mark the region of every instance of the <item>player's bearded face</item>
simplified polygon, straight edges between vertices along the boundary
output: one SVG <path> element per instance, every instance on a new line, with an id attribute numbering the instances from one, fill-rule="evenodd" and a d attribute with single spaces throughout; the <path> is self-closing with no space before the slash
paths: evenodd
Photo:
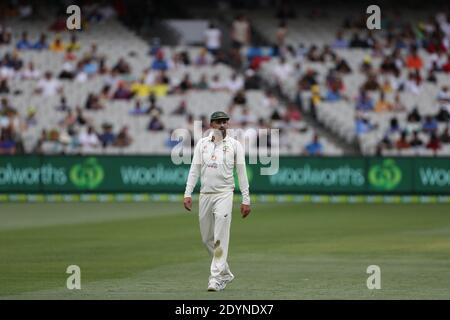
<path id="1" fill-rule="evenodd" d="M 214 131 L 214 135 L 221 135 L 222 140 L 226 135 L 226 131 L 228 128 L 228 120 L 215 120 L 211 122 L 211 127 Z"/>

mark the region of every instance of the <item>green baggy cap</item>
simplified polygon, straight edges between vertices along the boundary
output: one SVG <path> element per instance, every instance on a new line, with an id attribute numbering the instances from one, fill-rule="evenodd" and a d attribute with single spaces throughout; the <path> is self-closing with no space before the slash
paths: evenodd
<path id="1" fill-rule="evenodd" d="M 211 116 L 210 121 L 218 120 L 220 119 L 224 119 L 229 120 L 230 118 L 226 113 L 221 111 L 216 111 L 218 112 L 214 112 Z"/>

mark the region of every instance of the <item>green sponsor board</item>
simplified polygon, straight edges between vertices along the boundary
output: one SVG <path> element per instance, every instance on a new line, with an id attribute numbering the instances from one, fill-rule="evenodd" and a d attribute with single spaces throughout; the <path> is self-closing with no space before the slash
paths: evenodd
<path id="1" fill-rule="evenodd" d="M 371 158 L 368 160 L 367 173 L 368 190 L 372 192 L 380 192 L 384 193 L 399 192 L 412 192 L 412 186 L 413 162 L 411 159 L 399 158 Z"/>
<path id="2" fill-rule="evenodd" d="M 287 192 L 291 191 L 306 192 L 358 192 L 365 191 L 366 186 L 365 169 L 365 162 L 363 158 L 347 158 L 343 159 L 333 158 L 281 158 L 278 173 L 274 175 L 266 176 L 256 175 L 252 185 L 252 189 L 258 188 L 259 191 L 266 192 Z"/>
<path id="3" fill-rule="evenodd" d="M 261 169 L 271 165 L 251 164 L 246 165 L 251 193 L 292 194 L 395 194 L 450 194 L 450 158 L 375 158 L 353 157 L 310 158 L 304 157 L 280 157 L 278 173 L 271 175 L 261 175 Z M 190 168 L 189 164 L 175 165 L 168 156 L 93 156 L 0 156 L 0 193 L 19 193 L 23 192 L 50 193 L 183 193 Z M 332 202 L 340 202 L 340 198 L 332 197 L 325 200 Z M 239 185 L 236 177 L 235 182 L 238 191 Z M 359 201 L 359 198 L 352 198 L 352 201 Z M 394 201 L 403 201 L 400 197 Z M 196 190 L 200 189 L 198 182 Z M 374 203 L 379 198 L 373 198 Z"/>
<path id="4" fill-rule="evenodd" d="M 42 180 L 49 184 L 58 183 L 63 185 L 68 181 L 61 181 L 62 172 L 52 167 L 45 167 L 40 165 L 40 157 L 22 157 L 18 156 L 16 157 L 6 156 L 4 157 L 0 157 L 0 191 L 5 192 L 39 191 Z"/>
<path id="5" fill-rule="evenodd" d="M 450 159 L 438 158 L 427 158 L 419 159 L 419 158 L 415 160 L 416 166 L 414 174 L 415 187 L 415 191 L 421 193 L 435 193 L 450 194 Z"/>

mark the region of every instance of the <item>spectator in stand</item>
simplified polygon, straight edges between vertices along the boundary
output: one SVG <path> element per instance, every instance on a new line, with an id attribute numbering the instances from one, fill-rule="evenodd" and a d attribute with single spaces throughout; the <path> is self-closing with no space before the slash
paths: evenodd
<path id="1" fill-rule="evenodd" d="M 118 73 L 119 74 L 126 75 L 131 73 L 131 69 L 130 65 L 126 62 L 124 58 L 120 58 L 116 64 L 112 69 L 112 71 L 114 71 Z"/>
<path id="2" fill-rule="evenodd" d="M 375 106 L 374 111 L 377 112 L 383 112 L 392 111 L 393 109 L 392 105 L 385 99 L 385 94 L 382 92 L 380 92 L 380 97 Z"/>
<path id="3" fill-rule="evenodd" d="M 59 73 L 58 78 L 61 79 L 73 80 L 75 78 L 76 74 L 75 66 L 71 62 L 67 61 L 63 64 L 62 69 L 63 70 Z"/>
<path id="4" fill-rule="evenodd" d="M 208 52 L 205 48 L 201 48 L 195 60 L 194 64 L 198 67 L 210 65 L 212 62 L 209 56 L 208 57 Z"/>
<path id="5" fill-rule="evenodd" d="M 413 73 L 409 73 L 408 78 L 404 84 L 403 89 L 407 92 L 412 93 L 417 95 L 420 93 L 421 89 L 421 80 L 420 75 Z"/>
<path id="6" fill-rule="evenodd" d="M 148 114 L 157 115 L 161 115 L 163 112 L 162 108 L 157 105 L 157 103 L 156 99 L 154 95 L 151 95 L 149 99 L 150 104 L 149 108 L 148 108 L 146 113 Z"/>
<path id="7" fill-rule="evenodd" d="M 244 90 L 239 90 L 241 91 L 236 92 L 232 100 L 232 103 L 230 107 L 230 112 L 231 114 L 234 108 L 235 107 L 245 107 L 247 102 L 247 100 L 246 95 Z"/>
<path id="8" fill-rule="evenodd" d="M 379 83 L 378 82 L 377 77 L 375 73 L 369 73 L 365 82 L 362 87 L 365 91 L 376 91 L 381 89 L 381 87 Z"/>
<path id="9" fill-rule="evenodd" d="M 281 92 L 281 88 L 283 84 L 283 82 L 287 80 L 291 75 L 293 71 L 292 65 L 288 63 L 284 57 L 281 57 L 278 64 L 274 67 L 273 72 L 273 76 L 274 74 L 277 84 L 277 89 L 280 93 Z"/>
<path id="10" fill-rule="evenodd" d="M 42 33 L 36 43 L 33 44 L 32 49 L 39 50 L 46 50 L 50 47 L 49 46 L 47 42 L 47 38 L 46 34 Z"/>
<path id="11" fill-rule="evenodd" d="M 122 100 L 127 100 L 132 98 L 133 97 L 133 93 L 132 92 L 128 87 L 128 86 L 125 81 L 120 81 L 116 90 L 113 95 L 113 99 Z"/>
<path id="12" fill-rule="evenodd" d="M 327 89 L 326 98 L 324 98 L 328 101 L 337 101 L 343 98 L 344 84 L 341 77 L 332 69 L 330 69 L 329 74 L 328 74 L 326 79 Z"/>
<path id="13" fill-rule="evenodd" d="M 219 28 L 217 28 L 213 22 L 210 22 L 207 30 L 204 31 L 204 36 L 205 46 L 210 53 L 214 56 L 216 56 L 218 52 L 221 48 L 222 36 L 222 34 Z"/>
<path id="14" fill-rule="evenodd" d="M 440 137 L 441 142 L 446 144 L 450 143 L 450 142 L 449 125 L 447 125 L 447 126 L 444 130 Z"/>
<path id="15" fill-rule="evenodd" d="M 438 127 L 438 123 L 437 123 L 436 119 L 431 116 L 426 116 L 425 120 L 422 126 L 422 130 L 427 133 L 433 133 L 437 131 Z"/>
<path id="16" fill-rule="evenodd" d="M 360 114 L 357 114 L 355 117 L 355 132 L 358 136 L 366 133 L 376 128 L 377 127 L 372 124 L 371 124 L 369 120 L 365 118 Z"/>
<path id="17" fill-rule="evenodd" d="M 164 126 L 159 117 L 157 114 L 154 114 L 150 120 L 148 126 L 148 130 L 153 131 L 160 131 L 164 130 Z"/>
<path id="18" fill-rule="evenodd" d="M 341 49 L 348 48 L 349 44 L 349 42 L 343 38 L 343 33 L 342 31 L 338 31 L 336 34 L 336 38 L 332 44 L 331 47 L 334 49 Z"/>
<path id="19" fill-rule="evenodd" d="M 398 119 L 396 117 L 392 117 L 390 120 L 390 124 L 388 129 L 388 133 L 391 134 L 398 132 L 400 132 L 400 127 Z"/>
<path id="20" fill-rule="evenodd" d="M 314 62 L 324 62 L 323 56 L 321 54 L 317 45 L 313 44 L 312 44 L 306 55 L 309 61 Z"/>
<path id="21" fill-rule="evenodd" d="M 306 155 L 313 156 L 321 156 L 323 153 L 323 145 L 320 143 L 319 138 L 317 134 L 316 133 L 313 137 L 313 140 L 305 146 L 304 152 Z"/>
<path id="22" fill-rule="evenodd" d="M 111 97 L 111 87 L 108 85 L 104 85 L 101 90 L 98 97 L 100 101 L 106 101 L 110 99 Z"/>
<path id="23" fill-rule="evenodd" d="M 298 122 L 302 120 L 302 115 L 300 111 L 296 105 L 294 104 L 289 104 L 284 116 L 284 120 L 287 122 Z"/>
<path id="24" fill-rule="evenodd" d="M 220 77 L 219 74 L 215 74 L 212 78 L 212 80 L 209 86 L 209 89 L 214 92 L 215 91 L 220 91 L 225 90 L 225 88 L 224 84 L 220 81 Z"/>
<path id="25" fill-rule="evenodd" d="M 140 116 L 138 115 L 143 115 L 147 114 L 147 110 L 143 108 L 142 103 L 140 100 L 137 100 L 135 103 L 134 108 L 131 110 L 129 112 L 130 115 L 135 115 Z"/>
<path id="26" fill-rule="evenodd" d="M 172 115 L 183 115 L 187 114 L 187 105 L 186 100 L 181 100 L 178 106 L 172 113 Z"/>
<path id="27" fill-rule="evenodd" d="M 113 128 L 112 124 L 108 123 L 104 123 L 102 126 L 102 132 L 99 136 L 99 139 L 103 148 L 110 146 L 114 144 L 116 140 L 116 136 L 113 132 L 112 128 Z"/>
<path id="28" fill-rule="evenodd" d="M 116 137 L 114 144 L 114 146 L 119 147 L 125 147 L 129 146 L 132 142 L 133 140 L 129 134 L 129 130 L 127 126 L 124 126 L 119 132 Z"/>
<path id="29" fill-rule="evenodd" d="M 0 154 L 7 154 L 12 155 L 16 153 L 16 144 L 13 138 L 13 135 L 11 130 L 7 128 L 1 128 L 0 135 Z"/>
<path id="30" fill-rule="evenodd" d="M 61 111 L 64 112 L 69 110 L 71 109 L 69 105 L 68 106 L 66 98 L 67 97 L 63 96 L 60 98 L 60 102 L 59 105 L 55 107 L 56 112 L 57 111 Z"/>
<path id="31" fill-rule="evenodd" d="M 394 104 L 393 102 L 391 106 L 392 107 L 392 111 L 396 111 L 401 112 L 406 110 L 406 108 L 404 104 L 401 101 L 399 93 L 396 93 L 394 100 Z"/>
<path id="32" fill-rule="evenodd" d="M 414 131 L 413 133 L 413 137 L 409 143 L 411 147 L 417 148 L 418 147 L 422 147 L 424 143 L 423 142 L 420 138 L 418 134 L 418 131 Z"/>
<path id="33" fill-rule="evenodd" d="M 408 141 L 407 137 L 407 133 L 406 131 L 402 131 L 400 137 L 396 142 L 396 148 L 399 150 L 406 149 L 410 148 L 410 144 Z"/>
<path id="34" fill-rule="evenodd" d="M 134 96 L 141 98 L 148 98 L 152 90 L 151 86 L 145 83 L 145 79 L 141 77 L 140 81 L 133 82 L 131 85 L 130 89 Z"/>
<path id="35" fill-rule="evenodd" d="M 450 115 L 448 111 L 441 106 L 438 112 L 435 117 L 435 118 L 438 122 L 442 122 L 446 123 L 449 122 L 450 118 Z"/>
<path id="36" fill-rule="evenodd" d="M 335 66 L 335 70 L 338 72 L 345 74 L 350 74 L 352 71 L 348 63 L 344 58 L 338 56 L 336 57 Z"/>
<path id="37" fill-rule="evenodd" d="M 417 106 L 415 107 L 414 107 L 412 111 L 407 115 L 407 121 L 409 122 L 416 123 L 421 122 L 422 118 L 418 110 Z"/>
<path id="38" fill-rule="evenodd" d="M 356 110 L 363 111 L 373 111 L 374 107 L 374 104 L 372 99 L 367 93 L 365 90 L 360 90 L 360 94 L 356 102 Z"/>
<path id="39" fill-rule="evenodd" d="M 448 86 L 443 86 L 439 92 L 437 96 L 437 101 L 440 106 L 444 108 L 450 113 L 450 92 L 448 88 Z"/>
<path id="40" fill-rule="evenodd" d="M 64 118 L 61 120 L 59 124 L 64 128 L 68 128 L 72 127 L 76 125 L 77 120 L 76 116 L 71 109 L 68 109 L 66 114 Z"/>
<path id="41" fill-rule="evenodd" d="M 196 89 L 201 90 L 208 90 L 209 88 L 208 82 L 207 79 L 206 74 L 202 74 L 199 81 L 195 86 Z"/>
<path id="42" fill-rule="evenodd" d="M 445 64 L 442 67 L 442 71 L 447 72 L 445 73 L 450 73 L 450 54 L 447 55 L 447 60 Z"/>
<path id="43" fill-rule="evenodd" d="M 181 93 L 185 93 L 185 92 L 190 90 L 194 88 L 194 86 L 190 78 L 190 77 L 189 73 L 186 73 L 177 88 L 177 91 Z"/>
<path id="44" fill-rule="evenodd" d="M 312 69 L 307 69 L 305 75 L 299 80 L 301 89 L 304 90 L 310 90 L 312 86 L 319 84 L 316 78 L 318 75 L 318 73 Z"/>
<path id="45" fill-rule="evenodd" d="M 82 110 L 78 105 L 76 108 L 76 112 L 77 124 L 83 126 L 89 123 L 89 121 L 84 115 Z"/>
<path id="46" fill-rule="evenodd" d="M 100 141 L 97 134 L 92 126 L 88 126 L 87 131 L 84 131 L 80 132 L 78 139 L 84 151 L 89 151 L 96 148 L 100 146 Z"/>
<path id="47" fill-rule="evenodd" d="M 231 76 L 229 80 L 225 83 L 225 88 L 231 92 L 231 93 L 235 93 L 238 91 L 242 90 L 244 87 L 244 82 L 241 76 L 239 76 L 235 71 Z"/>
<path id="48" fill-rule="evenodd" d="M 435 152 L 435 153 L 439 150 L 441 149 L 441 143 L 438 136 L 437 136 L 435 132 L 434 132 L 430 134 L 430 138 L 426 146 L 426 148 L 431 150 Z"/>
<path id="49" fill-rule="evenodd" d="M 34 64 L 33 62 L 29 62 L 25 68 L 20 72 L 20 78 L 23 80 L 36 80 L 40 78 L 40 71 L 35 69 Z"/>
<path id="50" fill-rule="evenodd" d="M 12 37 L 12 33 L 11 28 L 3 26 L 0 26 L 0 45 L 7 45 L 11 43 Z"/>
<path id="51" fill-rule="evenodd" d="M 71 50 L 69 51 L 73 52 L 77 51 L 81 49 L 81 45 L 77 38 L 78 37 L 74 34 L 72 34 L 70 41 L 67 45 L 66 48 L 66 50 Z"/>
<path id="52" fill-rule="evenodd" d="M 164 58 L 164 54 L 162 50 L 158 50 L 158 51 L 154 60 L 152 63 L 151 68 L 153 70 L 160 71 L 164 71 L 168 70 L 168 64 L 166 60 Z"/>
<path id="53" fill-rule="evenodd" d="M 353 35 L 351 41 L 350 39 L 349 47 L 352 48 L 368 48 L 369 46 L 369 45 L 366 39 L 362 39 L 358 33 L 356 31 Z"/>
<path id="54" fill-rule="evenodd" d="M 232 45 L 234 49 L 239 49 L 243 46 L 249 45 L 251 41 L 250 23 L 245 16 L 241 14 L 236 17 L 232 23 L 231 32 Z"/>
<path id="55" fill-rule="evenodd" d="M 104 107 L 101 103 L 98 96 L 97 95 L 93 93 L 89 93 L 85 104 L 85 109 L 90 110 L 99 110 L 104 109 Z"/>
<path id="56" fill-rule="evenodd" d="M 87 75 L 89 79 L 93 77 L 98 71 L 98 63 L 96 60 L 92 59 L 85 59 L 84 61 L 83 68 L 83 72 Z"/>
<path id="57" fill-rule="evenodd" d="M 32 44 L 28 39 L 28 34 L 26 31 L 22 33 L 22 35 L 21 39 L 17 42 L 16 47 L 16 49 L 21 50 L 25 50 L 32 49 Z"/>
<path id="58" fill-rule="evenodd" d="M 309 110 L 313 118 L 316 119 L 316 109 L 321 102 L 322 100 L 322 98 L 319 85 L 315 85 L 311 86 L 311 95 L 310 99 Z"/>
<path id="59" fill-rule="evenodd" d="M 0 79 L 0 95 L 3 94 L 8 94 L 10 93 L 10 89 L 8 84 L 7 79 Z"/>
<path id="60" fill-rule="evenodd" d="M 56 52 L 64 52 L 65 50 L 65 46 L 62 40 L 60 35 L 57 35 L 54 40 L 51 44 L 49 48 L 51 51 Z"/>
<path id="61" fill-rule="evenodd" d="M 58 79 L 53 78 L 53 74 L 48 71 L 44 74 L 44 78 L 40 79 L 35 90 L 35 94 L 40 94 L 47 97 L 62 93 L 62 86 Z"/>
<path id="62" fill-rule="evenodd" d="M 288 29 L 286 21 L 285 22 L 284 20 L 279 23 L 278 28 L 275 35 L 277 48 L 278 48 L 278 52 L 282 52 L 284 47 L 285 47 L 285 43 L 288 32 Z"/>
<path id="63" fill-rule="evenodd" d="M 418 55 L 417 50 L 416 46 L 412 47 L 410 55 L 406 58 L 406 65 L 408 69 L 413 70 L 421 70 L 423 66 L 423 62 L 422 58 Z"/>

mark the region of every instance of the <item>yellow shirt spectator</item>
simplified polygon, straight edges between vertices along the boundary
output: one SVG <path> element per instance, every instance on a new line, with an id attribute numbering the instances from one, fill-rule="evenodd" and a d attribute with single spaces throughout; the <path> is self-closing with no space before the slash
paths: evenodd
<path id="1" fill-rule="evenodd" d="M 61 39 L 62 38 L 57 37 L 51 44 L 50 46 L 50 50 L 54 52 L 61 52 L 65 51 L 65 46 Z"/>
<path id="2" fill-rule="evenodd" d="M 130 90 L 137 96 L 141 98 L 145 98 L 149 96 L 152 91 L 152 88 L 144 83 L 140 82 L 136 82 L 132 84 Z"/>

